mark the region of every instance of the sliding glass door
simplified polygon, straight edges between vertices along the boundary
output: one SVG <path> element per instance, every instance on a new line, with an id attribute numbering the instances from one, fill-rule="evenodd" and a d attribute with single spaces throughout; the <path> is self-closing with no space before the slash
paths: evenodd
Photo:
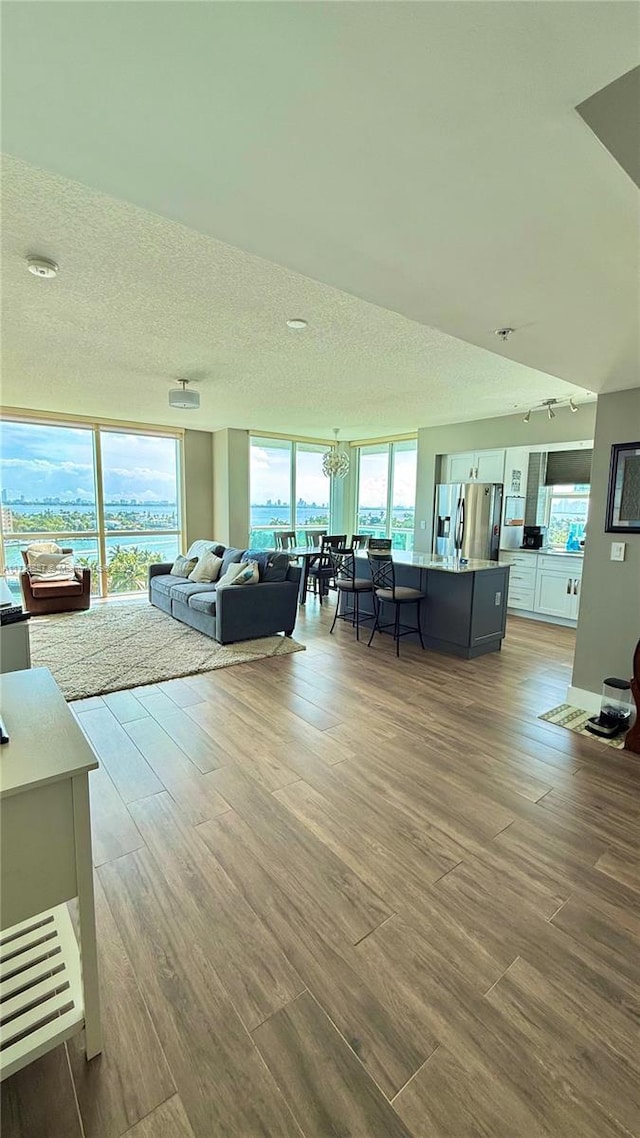
<path id="1" fill-rule="evenodd" d="M 392 443 L 380 443 L 357 448 L 358 460 L 358 481 L 356 526 L 357 532 L 379 538 L 390 537 L 394 549 L 412 551 L 414 542 L 415 508 L 417 461 L 417 440 L 411 439 Z"/>
<path id="2" fill-rule="evenodd" d="M 2 553 L 6 578 L 15 595 L 19 595 L 19 572 L 23 565 L 22 552 L 31 542 L 50 540 L 73 550 L 77 564 L 92 568 L 92 592 L 100 596 L 145 590 L 149 562 L 173 559 L 181 546 L 181 520 L 179 484 L 180 446 L 179 437 L 112 429 L 95 425 L 60 425 L 36 421 L 4 422 L 0 426 L 0 477 Z"/>

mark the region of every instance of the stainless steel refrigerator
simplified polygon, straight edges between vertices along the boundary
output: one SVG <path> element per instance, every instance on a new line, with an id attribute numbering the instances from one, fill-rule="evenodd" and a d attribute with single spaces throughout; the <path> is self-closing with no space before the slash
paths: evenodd
<path id="1" fill-rule="evenodd" d="M 434 552 L 437 556 L 489 560 L 498 560 L 503 487 L 500 483 L 469 482 L 441 484 L 436 487 L 436 503 L 434 525 Z"/>

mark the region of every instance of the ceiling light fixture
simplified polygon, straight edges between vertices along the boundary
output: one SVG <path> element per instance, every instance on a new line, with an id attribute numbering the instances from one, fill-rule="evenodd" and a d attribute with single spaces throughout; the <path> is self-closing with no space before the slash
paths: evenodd
<path id="1" fill-rule="evenodd" d="M 523 422 L 528 423 L 530 422 L 531 414 L 531 409 L 529 409 L 523 418 Z"/>
<path id="2" fill-rule="evenodd" d="M 291 329 L 300 330 L 306 328 L 308 323 L 305 319 L 299 318 L 289 318 L 286 322 L 288 327 Z"/>
<path id="3" fill-rule="evenodd" d="M 55 278 L 58 272 L 58 265 L 50 259 L 38 256 L 31 256 L 27 258 L 27 266 L 30 273 L 43 279 L 51 279 Z"/>
<path id="4" fill-rule="evenodd" d="M 573 413 L 577 413 L 579 409 L 579 408 L 574 402 L 573 398 L 569 398 L 569 403 L 570 411 Z"/>
<path id="5" fill-rule="evenodd" d="M 502 342 L 506 342 L 515 330 L 513 327 L 505 326 L 495 330 L 495 334 Z"/>
<path id="6" fill-rule="evenodd" d="M 529 409 L 523 419 L 526 424 L 530 422 L 532 412 L 539 410 L 546 411 L 549 420 L 553 420 L 556 416 L 555 409 L 563 405 L 564 401 L 556 398 L 552 398 L 544 400 L 539 404 L 534 407 Z M 579 412 L 580 407 L 574 401 L 572 397 L 567 400 L 569 410 L 573 413 Z"/>
<path id="7" fill-rule="evenodd" d="M 179 379 L 178 382 L 182 387 L 169 390 L 169 405 L 173 408 L 184 410 L 193 409 L 198 409 L 200 405 L 200 396 L 198 392 L 186 390 L 190 381 L 185 379 Z"/>
<path id="8" fill-rule="evenodd" d="M 349 460 L 349 456 L 346 451 L 339 449 L 338 442 L 338 428 L 334 428 L 333 432 L 335 437 L 335 441 L 331 449 L 324 453 L 322 461 L 322 468 L 323 474 L 327 477 L 344 478 L 348 473 L 350 464 Z"/>

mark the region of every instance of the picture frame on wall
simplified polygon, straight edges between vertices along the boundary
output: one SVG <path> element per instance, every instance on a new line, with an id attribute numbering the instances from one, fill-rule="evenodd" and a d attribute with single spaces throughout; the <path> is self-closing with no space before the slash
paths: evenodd
<path id="1" fill-rule="evenodd" d="M 633 534 L 640 534 L 640 442 L 612 444 L 611 454 L 605 532 Z"/>

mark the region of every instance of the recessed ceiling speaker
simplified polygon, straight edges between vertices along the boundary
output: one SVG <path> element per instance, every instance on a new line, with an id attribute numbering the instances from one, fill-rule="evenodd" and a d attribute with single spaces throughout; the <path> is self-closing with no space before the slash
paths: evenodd
<path id="1" fill-rule="evenodd" d="M 173 408 L 186 410 L 191 409 L 198 409 L 200 405 L 200 394 L 194 390 L 188 390 L 189 380 L 181 379 L 177 381 L 183 386 L 169 390 L 169 405 Z"/>
<path id="2" fill-rule="evenodd" d="M 58 272 L 58 265 L 50 259 L 37 256 L 31 256 L 27 258 L 27 266 L 29 271 L 34 275 L 44 279 L 54 279 Z"/>

